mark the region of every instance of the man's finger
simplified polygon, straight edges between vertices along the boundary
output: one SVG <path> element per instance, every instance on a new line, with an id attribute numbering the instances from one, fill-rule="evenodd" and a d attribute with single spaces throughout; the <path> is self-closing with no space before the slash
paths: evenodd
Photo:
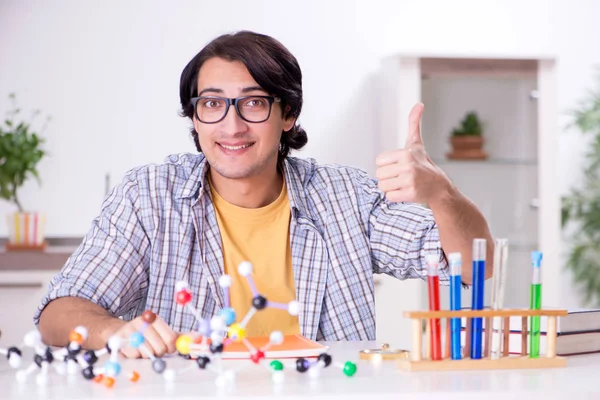
<path id="1" fill-rule="evenodd" d="M 397 163 L 393 163 L 393 164 L 386 165 L 382 167 L 377 168 L 376 172 L 375 173 L 376 177 L 378 180 L 382 180 L 394 178 L 398 176 L 402 167 Z"/>
<path id="2" fill-rule="evenodd" d="M 120 353 L 121 353 L 128 358 L 139 358 L 145 356 L 143 352 L 139 349 L 135 349 L 130 345 L 129 341 L 132 334 L 137 331 L 135 327 L 134 323 L 136 322 L 132 321 L 124 325 L 118 332 L 114 333 L 123 339 L 122 344 L 120 348 Z M 153 351 L 152 350 L 151 346 L 149 350 Z"/>
<path id="3" fill-rule="evenodd" d="M 150 349 L 153 353 L 155 355 L 159 357 L 163 356 L 167 352 L 167 347 L 160 335 L 157 332 L 151 324 L 144 330 L 143 334 L 145 338 L 144 344 L 149 345 Z"/>
<path id="4" fill-rule="evenodd" d="M 376 164 L 378 167 L 382 167 L 396 164 L 400 163 L 400 164 L 413 161 L 415 152 L 414 149 L 398 149 L 393 151 L 384 152 L 378 155 L 376 159 Z"/>
<path id="5" fill-rule="evenodd" d="M 153 326 L 158 334 L 162 339 L 163 343 L 166 345 L 167 351 L 170 354 L 176 352 L 176 341 L 178 337 L 178 334 L 174 332 L 168 324 L 161 318 L 157 317 L 153 324 Z"/>
<path id="6" fill-rule="evenodd" d="M 395 150 L 391 151 L 383 152 L 376 157 L 376 165 L 380 167 L 383 166 L 395 163 L 398 161 L 399 154 L 402 152 L 399 150 Z"/>
<path id="7" fill-rule="evenodd" d="M 403 176 L 399 176 L 391 179 L 379 180 L 378 185 L 379 189 L 385 193 L 397 190 L 402 190 L 410 185 L 410 181 L 407 177 Z"/>
<path id="8" fill-rule="evenodd" d="M 142 357 L 140 351 L 129 346 L 127 346 L 121 349 L 121 352 L 126 358 L 135 359 Z"/>
<path id="9" fill-rule="evenodd" d="M 401 190 L 397 190 L 391 191 L 386 193 L 386 199 L 391 202 L 402 202 L 406 201 L 409 202 L 414 201 L 412 197 L 414 195 L 413 194 L 412 190 L 408 189 L 399 189 Z"/>
<path id="10" fill-rule="evenodd" d="M 412 145 L 422 145 L 423 143 L 421 133 L 421 129 L 420 125 L 424 107 L 423 103 L 416 103 L 411 110 L 409 117 L 409 124 L 407 138 L 405 148 L 407 148 Z"/>
<path id="11" fill-rule="evenodd" d="M 396 158 L 396 162 L 381 166 L 376 169 L 376 178 L 379 180 L 392 178 L 397 176 L 403 173 L 409 172 L 413 165 L 415 161 L 414 153 L 407 151 L 402 151 L 398 153 Z"/>

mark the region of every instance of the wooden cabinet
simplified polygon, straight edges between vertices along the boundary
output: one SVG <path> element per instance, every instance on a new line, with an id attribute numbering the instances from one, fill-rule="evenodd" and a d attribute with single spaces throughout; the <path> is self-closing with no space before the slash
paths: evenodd
<path id="1" fill-rule="evenodd" d="M 0 347 L 7 347 L 11 345 L 20 344 L 26 332 L 35 328 L 33 321 L 34 313 L 46 293 L 48 284 L 54 273 L 34 271 L 22 271 L 18 272 L 0 272 L 0 330 L 2 330 L 2 335 L 0 338 Z"/>
<path id="2" fill-rule="evenodd" d="M 6 275 L 2 274 L 0 279 L 4 282 L 0 284 L 0 330 L 2 330 L 2 335 L 0 338 L 0 347 L 8 347 L 12 345 L 20 345 L 26 332 L 35 328 L 33 321 L 34 313 L 46 292 L 47 284 L 51 278 L 45 274 L 47 276 L 25 276 L 22 272 L 9 278 Z"/>
<path id="3" fill-rule="evenodd" d="M 0 347 L 8 347 L 12 345 L 20 345 L 24 336 L 29 330 L 34 329 L 33 316 L 42 299 L 46 295 L 49 283 L 53 276 L 59 272 L 74 248 L 69 246 L 59 247 L 50 247 L 44 252 L 8 252 L 0 251 L 0 329 L 3 333 L 0 337 Z"/>

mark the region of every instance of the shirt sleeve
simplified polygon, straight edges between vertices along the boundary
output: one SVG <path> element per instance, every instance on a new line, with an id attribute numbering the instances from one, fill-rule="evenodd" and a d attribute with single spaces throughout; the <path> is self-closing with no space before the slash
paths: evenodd
<path id="1" fill-rule="evenodd" d="M 136 305 L 145 297 L 148 286 L 148 270 L 150 241 L 139 218 L 139 192 L 134 172 L 129 172 L 121 184 L 112 190 L 104 202 L 99 216 L 93 220 L 91 228 L 80 245 L 67 261 L 60 272 L 51 281 L 47 294 L 43 299 L 34 316 L 34 324 L 38 324 L 41 313 L 48 303 L 57 298 L 69 296 L 87 299 L 101 306 L 115 316 L 123 316 L 135 309 Z"/>
<path id="2" fill-rule="evenodd" d="M 371 180 L 367 184 L 364 190 L 368 196 L 370 209 L 369 222 L 369 239 L 374 273 L 379 274 L 383 273 L 402 280 L 416 278 L 425 280 L 427 276 L 427 269 L 426 256 L 430 254 L 439 255 L 439 273 L 440 281 L 445 283 L 449 282 L 449 270 L 447 260 L 441 246 L 438 228 L 431 210 L 425 207 L 414 203 L 398 202 L 391 202 L 386 199 L 384 194 L 378 189 L 375 181 Z"/>

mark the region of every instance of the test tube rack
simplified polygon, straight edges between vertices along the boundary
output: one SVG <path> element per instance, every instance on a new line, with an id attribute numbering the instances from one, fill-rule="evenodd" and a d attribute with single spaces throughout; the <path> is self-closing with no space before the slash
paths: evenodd
<path id="1" fill-rule="evenodd" d="M 528 309 L 507 309 L 495 310 L 491 309 L 477 310 L 464 309 L 459 311 L 413 311 L 404 313 L 404 317 L 412 319 L 412 347 L 409 359 L 401 359 L 396 361 L 398 368 L 410 371 L 441 371 L 464 370 L 558 368 L 566 367 L 567 359 L 556 355 L 557 318 L 568 314 L 567 310 L 551 309 L 532 310 Z M 485 332 L 490 332 L 493 318 L 500 317 L 503 321 L 503 328 L 500 332 L 501 350 L 499 357 L 492 359 L 490 349 L 490 335 L 484 333 L 484 351 L 481 359 L 470 359 L 470 326 L 474 317 L 482 317 L 485 322 L 484 328 Z M 527 353 L 528 331 L 527 318 L 534 316 L 547 317 L 546 346 L 545 352 L 537 358 L 530 358 Z M 466 318 L 465 343 L 463 347 L 462 360 L 452 360 L 450 353 L 450 322 L 452 318 Z M 431 360 L 431 342 L 430 321 L 433 319 L 445 320 L 446 331 L 443 341 L 444 354 L 442 360 Z M 510 317 L 522 317 L 521 346 L 521 355 L 510 354 L 509 344 L 510 326 L 509 321 Z M 425 354 L 423 354 L 423 322 L 425 322 Z"/>

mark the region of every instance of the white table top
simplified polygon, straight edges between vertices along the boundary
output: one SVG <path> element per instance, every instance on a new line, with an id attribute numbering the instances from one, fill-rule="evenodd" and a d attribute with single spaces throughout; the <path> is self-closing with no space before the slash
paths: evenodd
<path id="1" fill-rule="evenodd" d="M 122 360 L 123 371 L 112 389 L 101 384 L 84 380 L 79 373 L 73 376 L 59 376 L 51 369 L 48 384 L 42 388 L 35 384 L 35 373 L 30 376 L 25 384 L 17 383 L 14 370 L 10 368 L 4 356 L 0 360 L 0 398 L 23 399 L 33 398 L 54 399 L 114 399 L 119 398 L 151 400 L 168 398 L 189 399 L 216 396 L 239 398 L 330 399 L 334 398 L 353 399 L 364 399 L 371 395 L 376 396 L 376 400 L 389 399 L 474 399 L 483 400 L 523 398 L 534 396 L 541 399 L 568 399 L 569 394 L 574 399 L 600 399 L 600 386 L 596 380 L 600 369 L 600 355 L 583 355 L 569 357 L 567 368 L 531 370 L 502 370 L 427 372 L 407 372 L 397 369 L 393 361 L 384 361 L 377 364 L 360 360 L 358 350 L 379 347 L 375 342 L 342 342 L 328 344 L 335 362 L 353 361 L 357 363 L 358 369 L 354 377 L 346 377 L 339 368 L 332 366 L 324 370 L 318 379 L 288 369 L 283 384 L 274 384 L 268 370 L 249 361 L 225 361 L 226 368 L 238 369 L 235 386 L 224 389 L 218 388 L 215 382 L 216 375 L 210 371 L 198 369 L 193 362 L 179 357 L 167 358 L 168 367 L 177 370 L 193 365 L 187 372 L 178 375 L 175 381 L 170 383 L 152 371 L 150 362 L 146 360 Z M 140 381 L 133 383 L 128 381 L 125 374 L 133 368 L 141 374 Z M 22 369 L 28 366 L 31 359 L 23 359 Z"/>

